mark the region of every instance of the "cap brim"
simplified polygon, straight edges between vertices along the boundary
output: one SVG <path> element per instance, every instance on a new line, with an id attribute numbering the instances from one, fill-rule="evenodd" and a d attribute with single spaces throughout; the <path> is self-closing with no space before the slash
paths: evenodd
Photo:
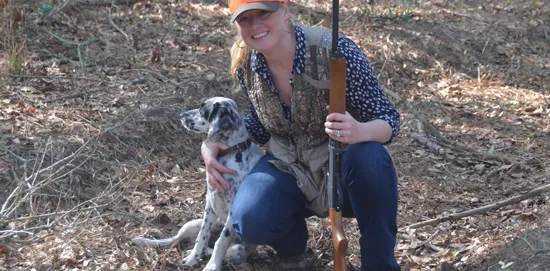
<path id="1" fill-rule="evenodd" d="M 243 5 L 236 9 L 231 18 L 231 22 L 234 22 L 237 17 L 245 11 L 257 9 L 272 12 L 274 12 L 278 10 L 280 5 L 280 2 L 253 2 L 255 3 L 250 3 Z"/>

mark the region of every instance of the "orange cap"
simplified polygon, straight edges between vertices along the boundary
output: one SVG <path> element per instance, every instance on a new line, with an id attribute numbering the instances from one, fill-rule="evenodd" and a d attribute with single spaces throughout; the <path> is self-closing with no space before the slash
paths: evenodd
<path id="1" fill-rule="evenodd" d="M 259 9 L 268 11 L 273 12 L 278 10 L 280 3 L 284 2 L 284 0 L 264 0 L 260 1 L 256 0 L 228 0 L 228 3 L 231 15 L 231 23 L 241 14 L 246 11 L 254 9 Z"/>

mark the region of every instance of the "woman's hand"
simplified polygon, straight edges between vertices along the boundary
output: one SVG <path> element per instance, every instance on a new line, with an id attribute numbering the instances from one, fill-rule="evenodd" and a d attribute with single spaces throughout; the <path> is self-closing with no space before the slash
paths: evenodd
<path id="1" fill-rule="evenodd" d="M 231 188 L 230 184 L 225 179 L 222 174 L 226 173 L 236 175 L 237 173 L 236 171 L 226 167 L 217 161 L 217 157 L 218 153 L 223 149 L 228 147 L 220 143 L 206 140 L 202 143 L 201 148 L 201 153 L 203 157 L 205 163 L 207 174 L 207 182 L 215 189 L 221 191 L 226 191 Z"/>
<path id="2" fill-rule="evenodd" d="M 367 142 L 371 141 L 378 142 L 383 144 L 391 139 L 392 135 L 392 128 L 389 123 L 381 119 L 376 119 L 363 123 L 360 122 L 355 119 L 346 111 L 346 114 L 332 113 L 327 116 L 325 124 L 325 132 L 333 139 L 346 144 L 354 144 L 360 142 Z"/>
<path id="3" fill-rule="evenodd" d="M 327 116 L 325 124 L 325 132 L 333 139 L 346 144 L 354 144 L 362 141 L 363 136 L 361 130 L 360 123 L 356 120 L 347 112 L 345 114 L 337 113 L 332 113 Z"/>

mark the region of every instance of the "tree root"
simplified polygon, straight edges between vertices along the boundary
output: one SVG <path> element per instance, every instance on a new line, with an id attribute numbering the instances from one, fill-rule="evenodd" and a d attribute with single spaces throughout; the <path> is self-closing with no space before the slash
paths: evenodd
<path id="1" fill-rule="evenodd" d="M 444 156 L 448 155 L 448 150 L 452 150 L 462 152 L 466 152 L 475 157 L 481 160 L 491 159 L 495 160 L 500 161 L 509 165 L 513 166 L 518 165 L 524 168 L 524 165 L 520 163 L 509 158 L 504 157 L 495 153 L 481 152 L 471 147 L 455 142 L 453 142 L 445 138 L 444 141 L 440 141 L 436 138 L 431 139 L 425 135 L 418 133 L 412 132 L 410 135 L 411 137 L 437 154 Z M 446 148 L 442 147 L 443 144 Z"/>
<path id="2" fill-rule="evenodd" d="M 434 152 L 435 153 L 443 156 L 446 155 L 447 151 L 446 149 L 440 146 L 440 145 L 429 139 L 425 136 L 419 133 L 414 132 L 410 134 L 411 137 Z"/>

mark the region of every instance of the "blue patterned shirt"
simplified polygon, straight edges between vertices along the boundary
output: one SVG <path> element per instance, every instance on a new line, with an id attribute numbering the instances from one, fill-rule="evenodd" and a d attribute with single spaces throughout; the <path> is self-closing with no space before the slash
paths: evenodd
<path id="1" fill-rule="evenodd" d="M 355 108 L 358 113 L 360 118 L 359 122 L 367 122 L 376 119 L 381 119 L 389 123 L 392 128 L 392 137 L 386 144 L 391 142 L 398 136 L 400 129 L 400 114 L 392 105 L 384 94 L 375 74 L 366 57 L 358 46 L 352 40 L 345 38 L 339 38 L 338 47 L 342 53 L 346 61 L 347 66 L 346 87 L 346 95 L 347 105 Z M 267 143 L 270 138 L 270 134 L 265 128 L 260 121 L 255 110 L 254 106 L 250 103 L 250 112 L 245 118 L 246 127 L 249 133 L 258 143 L 263 144 Z M 306 44 L 304 32 L 300 27 L 295 26 L 296 38 L 297 42 L 292 73 L 303 74 L 305 71 L 306 59 Z M 252 50 L 250 61 L 251 70 L 257 73 L 265 80 L 275 93 L 278 93 L 271 78 L 267 63 L 263 55 L 255 50 Z M 236 75 L 240 86 L 248 98 L 248 93 L 242 68 L 237 68 Z M 290 121 L 291 119 L 291 108 L 280 98 L 278 98 L 285 114 L 285 118 Z"/>

